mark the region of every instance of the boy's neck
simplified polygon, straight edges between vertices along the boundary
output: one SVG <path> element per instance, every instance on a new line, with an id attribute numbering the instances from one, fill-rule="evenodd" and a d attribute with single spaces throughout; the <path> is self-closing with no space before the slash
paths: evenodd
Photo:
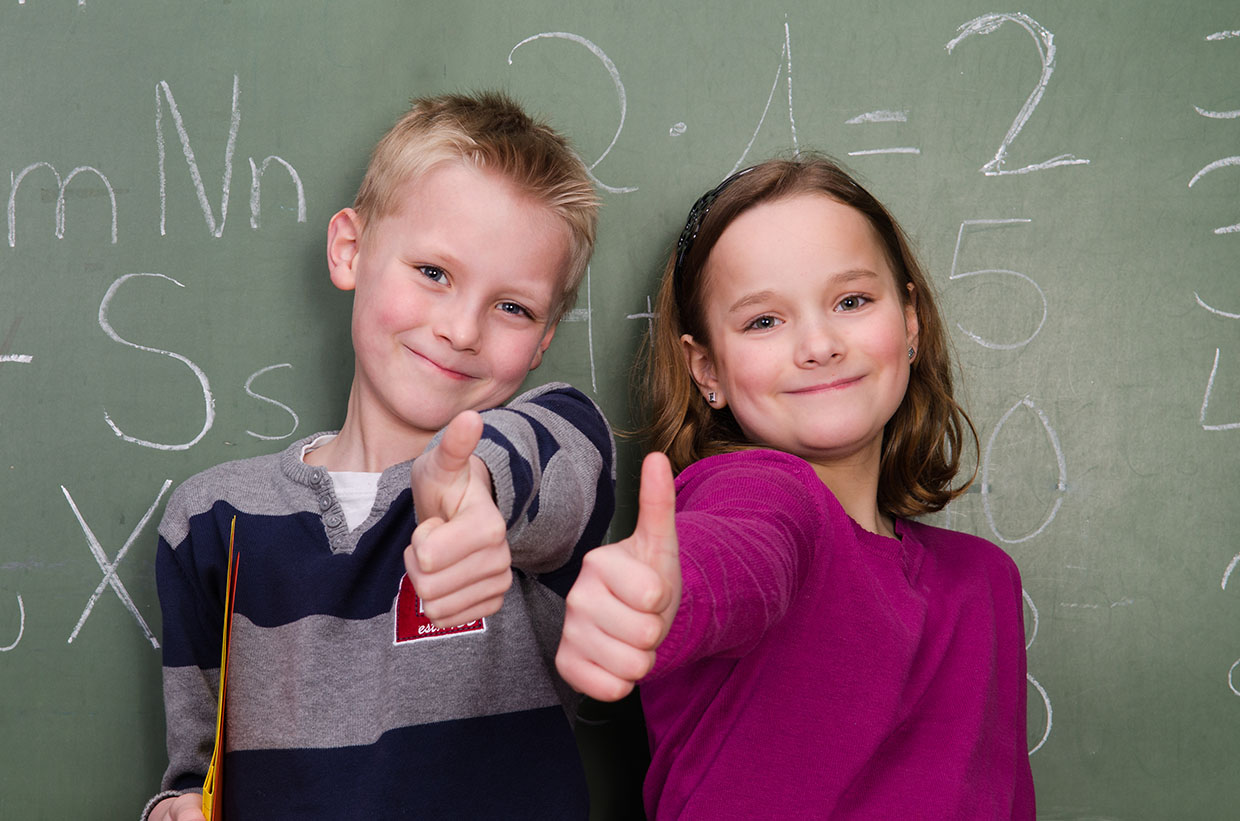
<path id="1" fill-rule="evenodd" d="M 365 419 L 351 394 L 345 421 L 336 438 L 305 455 L 305 462 L 334 471 L 380 472 L 393 465 L 414 459 L 421 454 L 434 436 L 434 432 L 414 431 L 406 427 L 392 424 L 390 419 L 372 417 Z"/>

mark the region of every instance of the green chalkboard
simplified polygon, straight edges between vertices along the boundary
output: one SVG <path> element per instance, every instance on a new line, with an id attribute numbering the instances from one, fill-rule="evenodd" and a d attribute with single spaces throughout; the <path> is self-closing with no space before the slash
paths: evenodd
<path id="1" fill-rule="evenodd" d="M 800 147 L 824 150 L 845 162 L 890 206 L 914 237 L 942 299 L 983 450 L 978 485 L 934 520 L 1002 543 L 1023 570 L 1029 649 L 1029 745 L 1043 819 L 1233 818 L 1240 803 L 1240 538 L 1240 10 L 1234 2 L 836 2 L 455 2 L 278 0 L 1 0 L 0 14 L 0 166 L 10 177 L 0 257 L 0 818 L 134 818 L 164 766 L 153 534 L 170 486 L 218 461 L 273 451 L 294 437 L 340 424 L 350 374 L 349 297 L 330 287 L 322 251 L 327 218 L 352 198 L 370 146 L 415 94 L 492 87 L 506 89 L 571 136 L 599 182 L 605 207 L 590 279 L 535 380 L 567 379 L 593 394 L 617 426 L 631 423 L 628 370 L 646 327 L 654 281 L 692 199 L 737 166 Z M 583 739 L 600 792 L 599 817 L 620 817 L 633 759 L 610 744 L 606 723 L 625 725 L 628 713 L 606 711 Z M 631 525 L 638 446 L 622 444 L 620 534 Z"/>

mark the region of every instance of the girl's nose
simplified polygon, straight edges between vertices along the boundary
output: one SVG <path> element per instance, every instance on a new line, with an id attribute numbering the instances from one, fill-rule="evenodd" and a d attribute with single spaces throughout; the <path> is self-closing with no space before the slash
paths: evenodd
<path id="1" fill-rule="evenodd" d="M 842 356 L 845 348 L 843 338 L 827 319 L 820 319 L 805 322 L 798 337 L 796 355 L 797 364 L 803 367 L 812 367 L 825 364 L 831 360 Z"/>

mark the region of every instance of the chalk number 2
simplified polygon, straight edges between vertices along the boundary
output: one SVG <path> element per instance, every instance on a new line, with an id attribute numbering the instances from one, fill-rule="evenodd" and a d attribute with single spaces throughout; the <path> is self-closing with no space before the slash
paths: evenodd
<path id="1" fill-rule="evenodd" d="M 1042 65 L 1042 71 L 1038 82 L 1013 121 L 994 156 L 980 170 L 988 176 L 1022 174 L 1058 166 L 1088 164 L 1090 160 L 1078 158 L 1070 154 L 1063 154 L 1046 161 L 1014 169 L 1003 168 L 1009 147 L 1031 116 L 1043 96 L 1054 69 L 1055 49 L 1052 33 L 1036 21 L 1022 13 L 993 13 L 978 17 L 960 26 L 956 37 L 945 45 L 949 54 L 963 41 L 971 36 L 990 34 L 1007 22 L 1012 22 L 1024 28 L 1034 40 Z"/>

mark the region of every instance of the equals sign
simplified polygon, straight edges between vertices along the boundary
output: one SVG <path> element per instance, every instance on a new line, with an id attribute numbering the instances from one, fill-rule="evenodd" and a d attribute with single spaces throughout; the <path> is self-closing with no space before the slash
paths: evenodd
<path id="1" fill-rule="evenodd" d="M 11 326 L 4 339 L 0 344 L 0 363 L 9 362 L 28 364 L 32 363 L 33 359 L 32 355 L 16 354 L 7 354 L 21 320 L 19 316 Z"/>
<path id="2" fill-rule="evenodd" d="M 858 115 L 846 121 L 846 125 L 858 125 L 872 123 L 908 122 L 908 111 L 877 110 Z M 901 154 L 920 155 L 920 149 L 915 147 L 890 147 L 853 151 L 849 152 L 848 156 L 861 156 L 891 154 Z"/>

